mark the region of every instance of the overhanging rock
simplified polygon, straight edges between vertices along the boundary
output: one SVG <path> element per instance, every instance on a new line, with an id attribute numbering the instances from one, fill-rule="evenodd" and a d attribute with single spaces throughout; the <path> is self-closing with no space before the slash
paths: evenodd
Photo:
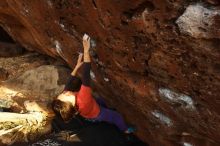
<path id="1" fill-rule="evenodd" d="M 82 51 L 81 40 L 83 34 L 88 33 L 95 41 L 97 46 L 93 53 L 92 73 L 95 87 L 104 98 L 121 113 L 129 123 L 136 125 L 138 130 L 136 134 L 143 140 L 152 145 L 197 145 L 201 146 L 210 145 L 214 146 L 220 145 L 220 127 L 219 123 L 220 119 L 219 99 L 220 91 L 220 71 L 219 10 L 218 3 L 214 0 L 204 0 L 204 4 L 195 4 L 195 2 L 182 0 L 176 1 L 166 1 L 162 0 L 152 1 L 137 0 L 133 1 L 91 0 L 92 1 L 80 0 L 40 0 L 36 1 L 24 0 L 2 0 L 0 3 L 0 25 L 18 42 L 23 45 L 26 49 L 33 50 L 55 57 L 60 57 L 73 67 L 78 55 L 78 52 Z M 172 95 L 163 94 L 164 91 Z"/>

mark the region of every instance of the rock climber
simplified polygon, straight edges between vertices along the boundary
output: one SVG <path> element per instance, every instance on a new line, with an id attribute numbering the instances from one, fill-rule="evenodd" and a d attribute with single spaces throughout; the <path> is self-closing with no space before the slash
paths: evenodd
<path id="1" fill-rule="evenodd" d="M 86 33 L 83 37 L 83 41 L 84 53 L 79 55 L 77 63 L 74 69 L 71 74 L 71 76 L 66 85 L 63 92 L 57 97 L 54 100 L 52 104 L 54 112 L 58 115 L 61 116 L 64 121 L 65 122 L 69 122 L 72 118 L 78 114 L 82 117 L 89 121 L 98 122 L 104 121 L 105 122 L 116 125 L 121 131 L 127 134 L 135 132 L 135 128 L 127 125 L 122 117 L 117 111 L 109 109 L 105 104 L 102 99 L 98 98 L 98 99 L 93 98 L 92 95 L 92 90 L 90 86 L 90 80 L 91 58 L 89 53 L 90 45 L 90 38 Z M 78 70 L 82 65 L 82 80 L 76 76 Z"/>

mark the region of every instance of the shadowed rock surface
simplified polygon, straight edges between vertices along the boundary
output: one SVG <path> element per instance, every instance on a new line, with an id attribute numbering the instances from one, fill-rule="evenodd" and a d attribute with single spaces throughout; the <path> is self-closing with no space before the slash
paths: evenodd
<path id="1" fill-rule="evenodd" d="M 115 146 L 149 146 L 136 138 L 137 137 L 131 136 L 130 139 L 132 139 L 128 144 L 128 142 L 123 134 L 119 132 L 115 126 L 109 125 L 105 123 L 94 124 L 84 125 L 83 126 L 75 123 L 71 123 L 75 126 L 69 126 L 69 129 L 71 129 L 71 131 L 67 131 L 67 130 L 54 133 L 47 135 L 42 137 L 36 141 L 31 142 L 27 143 L 17 143 L 13 145 L 16 146 L 54 146 L 58 145 L 67 146 Z M 76 128 L 77 124 L 78 126 L 76 130 Z"/>
<path id="2" fill-rule="evenodd" d="M 138 129 L 137 136 L 151 145 L 183 145 L 216 146 L 220 145 L 220 123 L 220 104 L 219 100 L 220 90 L 220 31 L 219 0 L 196 0 L 192 1 L 181 0 L 171 1 L 157 0 L 153 1 L 141 0 L 122 1 L 116 0 L 25 0 L 18 1 L 16 0 L 2 0 L 0 3 L 0 24 L 12 37 L 16 41 L 23 45 L 26 49 L 33 50 L 55 57 L 64 59 L 72 68 L 77 57 L 78 51 L 81 51 L 81 36 L 86 32 L 93 38 L 97 46 L 93 51 L 93 79 L 96 90 L 114 107 L 121 112 L 128 122 L 136 125 Z"/>
<path id="3" fill-rule="evenodd" d="M 0 42 L 0 57 L 8 57 L 17 56 L 23 54 L 24 50 L 25 49 L 20 46 L 15 44 L 8 43 L 4 43 Z"/>
<path id="4" fill-rule="evenodd" d="M 0 81 L 3 81 L 7 79 L 8 77 L 8 73 L 4 68 L 0 68 Z"/>

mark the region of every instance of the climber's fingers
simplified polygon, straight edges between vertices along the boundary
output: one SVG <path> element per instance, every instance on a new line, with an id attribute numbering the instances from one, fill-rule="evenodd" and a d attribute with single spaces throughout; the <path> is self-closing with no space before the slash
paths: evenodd
<path id="1" fill-rule="evenodd" d="M 83 39 L 83 40 L 87 41 L 85 40 L 88 40 L 89 36 L 86 34 L 84 34 Z"/>
<path id="2" fill-rule="evenodd" d="M 90 37 L 88 35 L 87 41 L 90 43 Z"/>

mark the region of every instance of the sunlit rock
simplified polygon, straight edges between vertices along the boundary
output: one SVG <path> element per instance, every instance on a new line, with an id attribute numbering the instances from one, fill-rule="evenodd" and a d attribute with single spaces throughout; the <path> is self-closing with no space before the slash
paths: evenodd
<path id="1" fill-rule="evenodd" d="M 29 70 L 24 73 L 20 76 L 15 79 L 10 80 L 5 83 L 6 84 L 7 84 L 10 86 L 16 86 L 17 88 L 31 91 L 34 93 L 36 93 L 44 95 L 44 94 L 49 96 L 50 97 L 56 96 L 57 95 L 63 90 L 65 82 L 61 83 L 59 82 L 66 80 L 61 78 L 68 78 L 68 74 L 70 71 L 70 70 L 64 67 L 45 65 L 46 66 L 41 66 L 35 69 Z M 67 76 L 62 76 L 65 75 Z"/>

